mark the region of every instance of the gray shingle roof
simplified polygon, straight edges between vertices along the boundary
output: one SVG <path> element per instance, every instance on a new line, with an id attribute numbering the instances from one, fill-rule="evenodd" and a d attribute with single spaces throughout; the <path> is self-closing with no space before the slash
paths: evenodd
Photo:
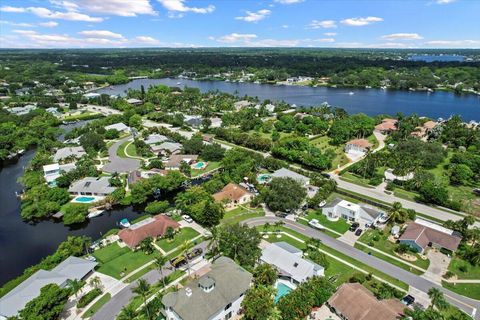
<path id="1" fill-rule="evenodd" d="M 291 178 L 304 184 L 308 184 L 307 183 L 309 180 L 309 178 L 307 177 L 290 170 L 285 168 L 280 168 L 282 169 L 277 170 L 271 175 L 272 177 L 281 178 Z"/>
<path id="2" fill-rule="evenodd" d="M 80 280 L 92 270 L 93 270 L 98 263 L 84 259 L 72 256 L 70 256 L 54 268 L 53 267 L 52 272 L 56 272 L 65 276 L 69 279 L 75 279 Z"/>
<path id="3" fill-rule="evenodd" d="M 334 207 L 342 201 L 343 201 L 343 200 L 339 198 L 336 198 L 334 199 L 323 207 L 326 208 L 330 208 Z"/>
<path id="4" fill-rule="evenodd" d="M 109 179 L 108 177 L 99 177 L 101 178 L 93 177 L 86 177 L 82 179 L 77 181 L 76 181 L 69 187 L 68 191 L 72 193 L 81 193 L 79 192 L 87 193 L 111 194 L 116 188 L 110 186 Z"/>
<path id="5" fill-rule="evenodd" d="M 65 159 L 69 157 L 81 158 L 82 156 L 86 154 L 86 153 L 83 147 L 79 146 L 77 147 L 68 147 L 62 148 L 57 150 L 53 158 L 54 161 L 57 162 L 63 159 Z"/>
<path id="6" fill-rule="evenodd" d="M 166 307 L 170 307 L 184 320 L 208 320 L 214 315 L 221 311 L 230 303 L 238 299 L 250 286 L 252 275 L 227 257 L 221 257 L 212 264 L 212 270 L 200 278 L 192 281 L 185 286 L 192 290 L 192 294 L 187 296 L 185 288 L 173 293 L 169 293 L 162 298 L 162 302 Z M 215 288 L 209 292 L 205 292 L 198 284 L 206 282 L 211 283 L 212 279 L 215 283 Z"/>

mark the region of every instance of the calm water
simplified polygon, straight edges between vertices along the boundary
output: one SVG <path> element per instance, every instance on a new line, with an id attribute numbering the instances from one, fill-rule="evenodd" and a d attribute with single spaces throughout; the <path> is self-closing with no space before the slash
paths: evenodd
<path id="1" fill-rule="evenodd" d="M 465 121 L 475 120 L 480 122 L 480 96 L 472 95 L 457 95 L 447 92 L 437 92 L 433 93 L 419 92 L 395 91 L 376 89 L 340 89 L 320 87 L 315 88 L 299 86 L 288 86 L 266 85 L 250 83 L 235 83 L 219 81 L 201 81 L 167 78 L 163 79 L 138 79 L 122 85 L 118 85 L 103 89 L 97 92 L 113 95 L 125 95 L 128 88 L 139 89 L 143 84 L 146 89 L 151 85 L 164 84 L 168 86 L 186 86 L 199 88 L 203 92 L 217 90 L 241 96 L 247 95 L 261 99 L 280 100 L 299 106 L 318 106 L 325 101 L 334 106 L 342 107 L 350 113 L 357 113 L 362 112 L 369 115 L 386 114 L 395 115 L 398 111 L 408 115 L 414 113 L 436 119 L 440 117 L 447 118 L 453 114 L 460 114 Z"/>

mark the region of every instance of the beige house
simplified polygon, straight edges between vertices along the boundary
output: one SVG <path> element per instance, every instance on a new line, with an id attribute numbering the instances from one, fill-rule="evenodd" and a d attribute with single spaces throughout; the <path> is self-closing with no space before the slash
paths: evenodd
<path id="1" fill-rule="evenodd" d="M 249 203 L 255 195 L 243 187 L 237 184 L 233 183 L 229 183 L 220 191 L 214 194 L 213 197 L 216 202 L 220 202 L 225 203 L 225 209 L 231 209 L 235 208 L 239 205 Z"/>

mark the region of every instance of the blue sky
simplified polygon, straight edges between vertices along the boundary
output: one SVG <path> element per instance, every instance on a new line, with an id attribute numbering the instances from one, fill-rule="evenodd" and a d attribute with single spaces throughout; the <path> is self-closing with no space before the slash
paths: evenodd
<path id="1" fill-rule="evenodd" d="M 480 48 L 480 0 L 397 0 L 393 1 L 339 0 L 71 0 L 1 0 L 0 5 L 0 47 L 11 48 L 128 47 L 220 47 L 231 46 L 254 47 L 371 47 L 394 48 Z"/>

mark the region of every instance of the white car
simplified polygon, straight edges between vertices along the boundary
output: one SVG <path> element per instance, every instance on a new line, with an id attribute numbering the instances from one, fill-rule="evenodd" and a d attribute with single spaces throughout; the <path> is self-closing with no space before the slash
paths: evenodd
<path id="1" fill-rule="evenodd" d="M 325 206 L 326 205 L 326 201 L 324 200 L 325 201 L 321 201 L 318 206 L 321 207 Z"/>
<path id="2" fill-rule="evenodd" d="M 182 215 L 183 220 L 187 222 L 188 223 L 192 223 L 193 221 L 193 219 L 188 215 Z"/>
<path id="3" fill-rule="evenodd" d="M 388 216 L 390 215 L 384 214 L 378 219 L 378 221 L 379 223 L 384 224 L 388 221 L 390 217 Z"/>
<path id="4" fill-rule="evenodd" d="M 321 225 L 317 219 L 313 219 L 308 222 L 308 224 L 312 227 L 318 229 L 325 229 L 323 225 Z"/>

